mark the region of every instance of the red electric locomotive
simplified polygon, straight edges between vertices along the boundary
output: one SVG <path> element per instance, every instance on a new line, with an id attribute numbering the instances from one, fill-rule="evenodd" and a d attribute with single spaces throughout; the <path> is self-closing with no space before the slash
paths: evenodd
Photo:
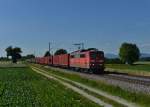
<path id="1" fill-rule="evenodd" d="M 94 50 L 82 50 L 80 51 L 76 51 L 70 54 L 70 67 L 76 69 L 83 70 L 89 72 L 98 73 L 102 73 L 104 70 L 104 53 L 102 51 Z"/>

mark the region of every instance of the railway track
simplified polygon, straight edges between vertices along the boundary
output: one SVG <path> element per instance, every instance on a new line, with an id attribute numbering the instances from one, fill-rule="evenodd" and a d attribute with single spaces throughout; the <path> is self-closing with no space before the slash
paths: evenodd
<path id="1" fill-rule="evenodd" d="M 84 78 L 90 79 L 91 80 L 102 81 L 109 85 L 111 85 L 119 87 L 122 89 L 124 89 L 128 91 L 136 92 L 137 93 L 142 92 L 140 93 L 149 94 L 150 96 L 150 77 L 139 76 L 129 75 L 127 74 L 113 73 L 108 72 L 100 75 L 86 73 L 80 72 L 76 72 L 71 70 L 59 68 L 51 67 L 46 66 L 46 68 L 50 68 L 51 70 L 63 72 L 71 74 L 75 74 L 80 76 Z"/>
<path id="2" fill-rule="evenodd" d="M 122 81 L 131 83 L 136 84 L 147 86 L 150 86 L 150 78 L 145 77 L 133 76 L 128 75 L 116 74 L 107 74 L 102 76 L 105 78 L 112 79 Z"/>
<path id="3" fill-rule="evenodd" d="M 80 72 L 76 72 L 72 70 L 62 69 L 63 68 L 59 68 L 57 69 L 61 70 L 71 73 L 79 74 L 79 75 L 87 77 L 92 79 L 96 79 L 97 80 L 102 78 L 115 80 L 120 81 L 126 82 L 139 85 L 150 86 L 150 77 L 140 76 L 131 75 L 120 73 L 114 72 L 112 73 L 108 72 L 110 73 L 107 72 L 103 74 L 98 75 L 89 73 Z"/>

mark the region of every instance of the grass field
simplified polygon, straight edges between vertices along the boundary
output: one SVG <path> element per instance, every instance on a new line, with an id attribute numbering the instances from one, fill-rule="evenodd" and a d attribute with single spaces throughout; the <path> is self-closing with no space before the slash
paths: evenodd
<path id="1" fill-rule="evenodd" d="M 131 102 L 133 102 L 137 104 L 141 105 L 141 107 L 149 107 L 150 105 L 150 96 L 148 95 L 147 95 L 140 93 L 135 93 L 121 89 L 121 88 L 110 85 L 107 84 L 101 81 L 90 80 L 82 77 L 76 74 L 72 74 L 58 71 L 59 70 L 52 70 L 48 68 L 43 68 L 42 66 L 38 65 L 35 66 L 41 67 L 46 70 L 50 73 L 64 77 L 68 78 L 68 79 L 82 83 L 97 89 L 99 89 L 109 93 L 110 94 L 117 96 L 118 96 L 127 100 Z"/>
<path id="2" fill-rule="evenodd" d="M 147 64 L 143 65 L 145 64 L 141 65 L 141 64 L 136 65 L 132 65 L 118 64 L 107 64 L 106 67 L 117 69 L 121 69 L 125 70 L 128 69 L 126 70 L 139 71 L 145 71 L 150 72 L 150 65 L 145 65 Z"/>
<path id="3" fill-rule="evenodd" d="M 130 65 L 120 64 L 106 64 L 106 70 L 112 71 L 125 72 L 123 73 L 137 74 L 146 76 L 150 76 L 150 66 L 149 62 L 145 63 L 147 62 L 139 62 L 134 65 Z"/>
<path id="4" fill-rule="evenodd" d="M 69 89 L 56 82 L 52 80 L 49 80 L 38 74 L 37 74 L 34 72 L 29 68 L 0 68 L 0 107 L 2 106 L 3 107 L 96 107 L 98 106 L 94 103 L 93 103 Z"/>
<path id="5" fill-rule="evenodd" d="M 25 64 L 22 62 L 18 62 L 17 64 L 13 63 L 10 61 L 0 61 L 0 68 L 10 68 L 23 67 L 21 68 L 26 67 L 27 67 L 26 64 Z"/>

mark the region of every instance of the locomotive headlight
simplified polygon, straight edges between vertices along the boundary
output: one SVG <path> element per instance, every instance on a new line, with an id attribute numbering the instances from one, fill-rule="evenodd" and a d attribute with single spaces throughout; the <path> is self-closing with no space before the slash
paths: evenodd
<path id="1" fill-rule="evenodd" d="M 91 64 L 91 66 L 94 66 L 96 64 Z"/>
<path id="2" fill-rule="evenodd" d="M 102 63 L 105 61 L 103 60 L 98 61 Z"/>
<path id="3" fill-rule="evenodd" d="M 103 64 L 100 64 L 100 66 L 103 66 Z"/>

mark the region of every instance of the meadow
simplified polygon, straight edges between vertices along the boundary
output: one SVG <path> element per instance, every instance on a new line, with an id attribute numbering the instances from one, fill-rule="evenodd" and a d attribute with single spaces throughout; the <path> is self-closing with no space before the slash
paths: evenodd
<path id="1" fill-rule="evenodd" d="M 0 68 L 0 106 L 5 107 L 97 107 L 99 106 L 76 93 L 60 84 L 53 80 L 50 80 L 36 73 L 29 68 L 27 67 L 23 68 Z"/>

